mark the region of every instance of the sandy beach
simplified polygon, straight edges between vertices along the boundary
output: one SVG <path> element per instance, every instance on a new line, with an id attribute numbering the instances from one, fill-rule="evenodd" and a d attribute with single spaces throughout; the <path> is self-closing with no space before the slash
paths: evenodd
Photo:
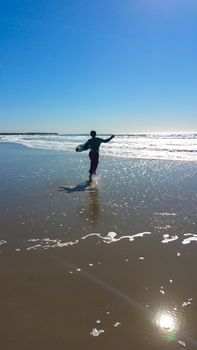
<path id="1" fill-rule="evenodd" d="M 20 145 L 4 143 L 0 145 L 0 274 L 1 282 L 0 301 L 1 347 L 5 350 L 51 350 L 76 349 L 93 350 L 131 349 L 140 350 L 177 349 L 181 348 L 197 349 L 197 280 L 196 275 L 197 257 L 196 253 L 197 233 L 197 164 L 192 162 L 185 162 L 121 159 L 110 157 L 101 157 L 97 176 L 91 187 L 79 186 L 87 179 L 89 162 L 87 154 L 31 149 Z M 62 185 L 67 189 L 59 190 Z"/>

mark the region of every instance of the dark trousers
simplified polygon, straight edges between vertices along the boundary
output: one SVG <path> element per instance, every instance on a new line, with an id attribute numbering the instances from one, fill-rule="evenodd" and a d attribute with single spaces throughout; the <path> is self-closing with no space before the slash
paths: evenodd
<path id="1" fill-rule="evenodd" d="M 89 156 L 91 162 L 90 165 L 90 169 L 89 171 L 90 175 L 93 175 L 96 171 L 99 161 L 99 154 L 98 152 L 94 152 L 90 151 Z"/>

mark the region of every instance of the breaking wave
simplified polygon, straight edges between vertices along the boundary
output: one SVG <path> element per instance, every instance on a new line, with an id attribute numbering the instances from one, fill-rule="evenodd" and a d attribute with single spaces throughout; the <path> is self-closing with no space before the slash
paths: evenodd
<path id="1" fill-rule="evenodd" d="M 110 143 L 101 145 L 101 154 L 114 157 L 136 159 L 155 159 L 162 160 L 185 161 L 197 161 L 197 133 L 159 133 L 133 134 L 118 134 Z M 31 148 L 46 149 L 60 151 L 64 151 L 75 152 L 76 145 L 83 144 L 89 138 L 88 134 L 64 134 L 60 135 L 0 135 L 0 142 L 15 143 L 23 145 Z M 110 135 L 97 135 L 100 137 L 106 138 Z"/>

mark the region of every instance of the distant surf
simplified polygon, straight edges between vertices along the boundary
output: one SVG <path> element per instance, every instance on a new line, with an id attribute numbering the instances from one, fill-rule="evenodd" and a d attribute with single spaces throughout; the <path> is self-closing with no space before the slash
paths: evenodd
<path id="1" fill-rule="evenodd" d="M 107 156 L 123 158 L 138 159 L 150 159 L 180 161 L 189 161 L 193 162 L 197 161 L 197 132 L 186 132 L 180 133 L 143 133 L 119 134 L 108 144 L 103 144 L 101 148 L 101 154 Z M 78 144 L 83 143 L 89 138 L 89 134 L 70 134 L 44 135 L 40 134 L 32 135 L 26 135 L 0 135 L 0 142 L 15 143 L 23 145 L 30 148 L 47 149 L 61 151 L 68 151 L 75 152 L 75 149 Z M 107 134 L 97 135 L 104 138 L 110 136 Z"/>

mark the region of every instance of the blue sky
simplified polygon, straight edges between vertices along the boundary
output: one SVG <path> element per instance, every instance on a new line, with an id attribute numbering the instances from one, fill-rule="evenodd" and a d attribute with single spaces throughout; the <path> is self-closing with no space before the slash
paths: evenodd
<path id="1" fill-rule="evenodd" d="M 102 132 L 183 131 L 197 130 L 197 4 L 196 0 L 81 0 L 14 0 L 0 2 L 0 132 L 29 131 L 87 132 L 92 128 Z"/>

